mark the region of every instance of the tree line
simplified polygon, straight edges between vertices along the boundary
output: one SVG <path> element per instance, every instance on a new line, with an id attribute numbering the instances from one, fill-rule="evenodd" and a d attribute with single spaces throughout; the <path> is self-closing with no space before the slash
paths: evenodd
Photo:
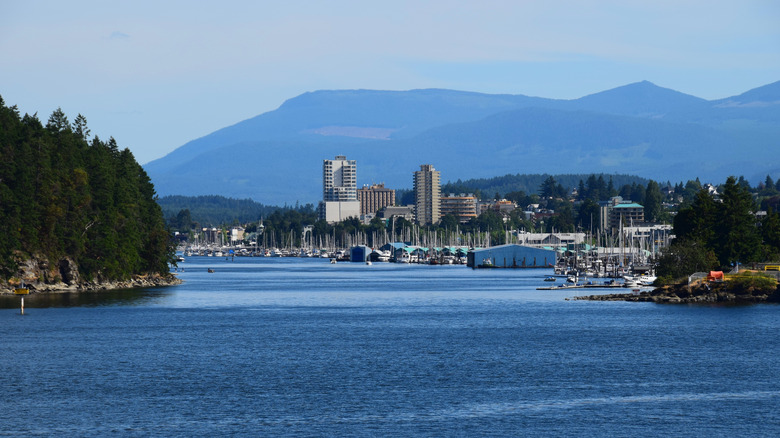
<path id="1" fill-rule="evenodd" d="M 664 250 L 659 262 L 659 276 L 663 276 L 668 281 L 697 272 L 704 272 L 714 269 L 730 269 L 740 264 L 748 265 L 757 262 L 780 260 L 780 216 L 776 209 L 778 201 L 778 188 L 769 176 L 754 192 L 743 178 L 729 177 L 717 195 L 705 189 L 700 189 L 689 204 L 680 209 L 674 219 L 674 233 L 676 237 L 670 246 Z M 757 200 L 762 198 L 760 202 L 766 208 L 764 216 L 757 216 L 760 206 Z"/>
<path id="2" fill-rule="evenodd" d="M 49 259 L 53 266 L 64 257 L 69 257 L 77 264 L 80 275 L 85 279 L 108 280 L 127 279 L 136 274 L 167 273 L 173 250 L 160 207 L 155 200 L 155 191 L 150 179 L 128 149 L 120 149 L 113 137 L 104 142 L 95 135 L 91 140 L 86 118 L 79 114 L 71 124 L 60 108 L 54 111 L 44 126 L 35 114 L 21 116 L 16 106 L 8 107 L 0 96 L 0 231 L 0 277 L 6 280 L 15 274 L 19 262 L 34 257 Z"/>
<path id="3" fill-rule="evenodd" d="M 237 225 L 255 221 L 259 218 L 265 218 L 279 210 L 314 211 L 314 206 L 310 204 L 290 206 L 277 206 L 265 205 L 250 199 L 237 199 L 216 195 L 188 196 L 174 195 L 157 198 L 168 224 L 173 231 L 185 232 L 194 227 L 210 227 L 224 225 Z"/>

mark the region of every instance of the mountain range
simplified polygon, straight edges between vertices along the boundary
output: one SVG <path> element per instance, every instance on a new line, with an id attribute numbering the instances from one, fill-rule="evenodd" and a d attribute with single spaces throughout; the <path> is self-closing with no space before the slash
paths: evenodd
<path id="1" fill-rule="evenodd" d="M 322 161 L 341 154 L 357 161 L 358 185 L 383 182 L 390 188 L 411 188 L 413 172 L 422 164 L 432 164 L 441 172 L 442 182 L 523 173 L 610 173 L 631 174 L 662 181 L 677 182 L 697 178 L 719 184 L 730 175 L 741 175 L 756 183 L 767 176 L 780 177 L 780 81 L 726 99 L 706 100 L 642 81 L 571 100 L 433 89 L 402 91 L 352 90 L 330 90 L 305 93 L 283 103 L 280 107 L 184 144 L 170 153 L 145 165 L 159 195 L 220 195 L 237 198 L 249 198 L 268 204 L 318 202 L 322 192 Z"/>

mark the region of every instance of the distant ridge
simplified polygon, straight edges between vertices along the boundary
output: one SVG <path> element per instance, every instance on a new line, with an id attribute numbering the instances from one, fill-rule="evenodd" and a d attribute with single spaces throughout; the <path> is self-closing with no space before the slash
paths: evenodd
<path id="1" fill-rule="evenodd" d="M 719 182 L 729 175 L 742 175 L 756 182 L 769 174 L 780 178 L 780 81 L 729 98 L 709 101 L 642 81 L 571 100 L 559 100 L 508 94 L 497 95 L 438 89 L 402 91 L 359 90 L 325 90 L 306 93 L 288 100 L 277 109 L 237 123 L 190 142 L 145 166 L 160 195 L 219 195 L 237 198 L 250 198 L 265 204 L 318 202 L 321 191 L 322 160 L 341 154 L 358 161 L 358 185 L 381 181 L 394 188 L 411 188 L 411 175 L 422 163 L 433 163 L 445 181 L 522 173 L 633 174 L 658 180 L 681 181 L 696 177 Z"/>

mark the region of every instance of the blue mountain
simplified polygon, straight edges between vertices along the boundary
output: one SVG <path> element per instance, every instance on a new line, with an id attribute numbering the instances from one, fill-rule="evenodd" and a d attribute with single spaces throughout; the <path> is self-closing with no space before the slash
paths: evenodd
<path id="1" fill-rule="evenodd" d="M 412 173 L 428 162 L 442 172 L 443 181 L 523 173 L 629 173 L 658 180 L 682 181 L 698 177 L 720 183 L 729 175 L 743 175 L 756 182 L 768 175 L 780 177 L 780 81 L 727 99 L 708 101 L 643 81 L 572 100 L 558 100 L 518 95 L 496 95 L 437 89 L 402 91 L 352 90 L 320 91 L 303 94 L 287 101 L 278 108 L 189 142 L 145 167 L 160 195 L 201 195 L 212 194 L 253 199 L 268 204 L 315 202 L 321 198 L 321 161 L 341 154 L 358 161 L 358 184 L 381 182 L 392 188 L 411 188 Z"/>

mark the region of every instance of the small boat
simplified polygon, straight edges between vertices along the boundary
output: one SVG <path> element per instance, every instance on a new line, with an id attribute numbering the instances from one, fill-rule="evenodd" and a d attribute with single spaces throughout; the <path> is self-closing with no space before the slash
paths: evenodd
<path id="1" fill-rule="evenodd" d="M 638 283 L 643 286 L 652 286 L 654 282 L 655 282 L 657 278 L 656 276 L 648 275 L 641 275 L 637 280 Z"/>
<path id="2" fill-rule="evenodd" d="M 210 273 L 214 273 L 214 269 L 210 268 L 209 267 L 207 272 Z"/>
<path id="3" fill-rule="evenodd" d="M 549 276 L 545 278 L 544 281 L 552 282 L 556 281 L 556 278 L 552 276 Z"/>
<path id="4" fill-rule="evenodd" d="M 484 258 L 482 264 L 478 265 L 478 268 L 497 268 L 497 267 L 490 258 Z"/>

